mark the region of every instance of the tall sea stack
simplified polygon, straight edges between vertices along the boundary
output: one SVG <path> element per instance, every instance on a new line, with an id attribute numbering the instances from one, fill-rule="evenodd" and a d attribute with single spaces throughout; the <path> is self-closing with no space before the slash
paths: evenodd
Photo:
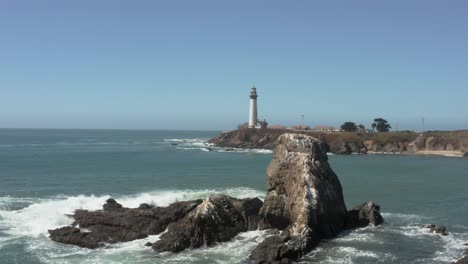
<path id="1" fill-rule="evenodd" d="M 259 229 L 281 229 L 281 234 L 266 238 L 252 253 L 250 257 L 254 263 L 287 263 L 302 256 L 310 251 L 316 246 L 320 239 L 334 237 L 345 228 L 351 228 L 356 227 L 358 223 L 369 223 L 369 215 L 373 216 L 373 224 L 380 224 L 383 220 L 378 212 L 379 207 L 370 202 L 369 206 L 362 206 L 357 212 L 353 210 L 348 213 L 345 206 L 341 184 L 338 178 L 329 165 L 327 155 L 320 141 L 313 137 L 301 134 L 284 134 L 279 137 L 274 150 L 273 158 L 267 170 L 267 196 L 260 212 Z M 360 209 L 368 211 L 360 213 Z"/>

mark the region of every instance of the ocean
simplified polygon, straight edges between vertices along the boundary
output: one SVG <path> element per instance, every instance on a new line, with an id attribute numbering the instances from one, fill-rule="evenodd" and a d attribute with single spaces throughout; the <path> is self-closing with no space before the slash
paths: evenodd
<path id="1" fill-rule="evenodd" d="M 222 193 L 237 197 L 265 197 L 265 170 L 271 158 L 271 151 L 234 149 L 230 151 L 210 146 L 206 141 L 219 133 L 215 131 L 164 131 L 0 129 L 0 263 L 226 263 L 247 263 L 248 255 L 267 234 L 263 231 L 253 231 L 239 234 L 234 240 L 213 247 L 183 251 L 177 254 L 157 254 L 143 244 L 158 240 L 158 235 L 126 243 L 120 243 L 94 250 L 56 243 L 49 239 L 47 230 L 73 223 L 66 215 L 77 209 L 97 210 L 111 196 L 127 207 L 136 207 L 141 203 L 164 206 L 176 201 L 204 198 L 211 194 Z M 349 208 L 369 200 L 380 203 L 385 222 L 382 226 L 368 227 L 342 233 L 338 238 L 321 243 L 319 247 L 305 257 L 301 263 L 450 263 L 463 256 L 464 243 L 468 242 L 468 203 L 466 191 L 468 184 L 468 160 L 464 158 L 424 156 L 382 155 L 330 155 L 330 164 L 337 174 L 343 186 L 346 203 Z M 419 226 L 431 223 L 444 224 L 450 234 L 444 237 L 432 234 Z"/>

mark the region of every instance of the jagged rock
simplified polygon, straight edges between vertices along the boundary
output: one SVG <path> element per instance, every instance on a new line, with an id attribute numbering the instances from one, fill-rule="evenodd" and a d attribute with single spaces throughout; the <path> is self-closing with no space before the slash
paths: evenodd
<path id="1" fill-rule="evenodd" d="M 368 224 L 377 225 L 383 223 L 383 218 L 380 213 L 380 206 L 370 201 L 357 206 L 346 213 L 346 221 L 345 226 L 347 229 L 363 227 L 370 225 Z"/>
<path id="2" fill-rule="evenodd" d="M 468 256 L 466 256 L 456 262 L 454 263 L 457 264 L 468 264 Z"/>
<path id="3" fill-rule="evenodd" d="M 147 237 L 149 235 L 155 235 L 164 231 L 169 224 L 183 218 L 187 214 L 203 201 L 198 200 L 183 202 L 176 202 L 167 207 L 155 207 L 143 204 L 138 208 L 124 208 L 113 199 L 108 199 L 101 210 L 96 211 L 76 210 L 72 216 L 75 220 L 73 224 L 74 227 L 69 226 L 53 230 L 49 230 L 50 238 L 55 241 L 87 248 L 96 248 L 102 246 L 106 243 L 113 243 L 130 241 Z"/>
<path id="4" fill-rule="evenodd" d="M 106 210 L 116 210 L 121 209 L 124 207 L 121 204 L 117 203 L 114 199 L 110 198 L 109 198 L 103 206 L 103 209 Z"/>
<path id="5" fill-rule="evenodd" d="M 341 185 L 337 177 L 328 164 L 328 158 L 319 140 L 310 136 L 297 134 L 285 134 L 279 137 L 274 152 L 273 158 L 267 170 L 267 196 L 260 212 L 261 221 L 259 225 L 260 229 L 275 228 L 285 231 L 279 236 L 266 239 L 252 252 L 251 259 L 256 263 L 279 263 L 300 257 L 315 246 L 320 238 L 330 238 L 336 236 L 344 227 L 346 212 Z"/>
<path id="6" fill-rule="evenodd" d="M 425 225 L 424 228 L 427 228 L 432 233 L 438 234 L 442 236 L 447 236 L 448 234 L 447 230 L 446 232 L 446 227 L 442 225 L 434 224 L 428 224 L 430 225 Z"/>
<path id="7" fill-rule="evenodd" d="M 88 232 L 81 232 L 79 228 L 74 227 L 70 226 L 67 226 L 53 230 L 49 230 L 50 236 L 51 239 L 57 242 L 68 244 L 76 245 L 82 247 L 93 249 L 104 245 L 105 238 L 97 236 Z"/>
<path id="8" fill-rule="evenodd" d="M 192 211 L 179 221 L 168 225 L 168 231 L 161 235 L 160 240 L 156 241 L 152 246 L 153 249 L 159 252 L 165 251 L 178 252 L 188 248 L 195 248 L 203 246 L 210 246 L 217 242 L 223 242 L 231 239 L 240 232 L 257 229 L 259 217 L 258 212 L 262 205 L 262 201 L 257 198 L 236 199 L 225 195 L 212 195 L 206 199 Z"/>
<path id="9" fill-rule="evenodd" d="M 287 263 L 302 256 L 310 251 L 316 246 L 320 239 L 334 237 L 346 227 L 356 227 L 371 223 L 380 224 L 383 220 L 379 212 L 379 206 L 371 202 L 365 203 L 347 213 L 343 197 L 342 187 L 336 175 L 328 164 L 328 158 L 320 141 L 310 136 L 299 134 L 284 134 L 279 137 L 274 151 L 273 158 L 267 170 L 267 196 L 263 206 L 260 211 L 259 229 L 276 228 L 282 230 L 281 234 L 268 237 L 255 248 L 250 257 L 254 263 Z"/>
<path id="10" fill-rule="evenodd" d="M 463 153 L 463 157 L 468 157 L 468 151 L 466 151 Z"/>

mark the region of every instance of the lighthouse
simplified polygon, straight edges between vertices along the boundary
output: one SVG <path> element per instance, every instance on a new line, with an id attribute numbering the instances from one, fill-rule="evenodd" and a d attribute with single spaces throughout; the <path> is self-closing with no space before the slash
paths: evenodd
<path id="1" fill-rule="evenodd" d="M 257 108 L 257 94 L 255 86 L 251 88 L 250 97 L 250 104 L 249 119 L 249 123 L 248 127 L 250 128 L 254 128 L 256 127 L 258 123 Z"/>

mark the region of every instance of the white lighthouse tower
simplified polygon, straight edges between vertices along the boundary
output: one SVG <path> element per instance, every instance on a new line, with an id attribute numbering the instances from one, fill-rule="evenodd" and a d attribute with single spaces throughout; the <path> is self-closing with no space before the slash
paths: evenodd
<path id="1" fill-rule="evenodd" d="M 249 119 L 249 123 L 248 127 L 250 128 L 254 128 L 256 127 L 258 123 L 257 106 L 257 94 L 255 86 L 251 88 L 250 97 L 250 104 Z"/>

